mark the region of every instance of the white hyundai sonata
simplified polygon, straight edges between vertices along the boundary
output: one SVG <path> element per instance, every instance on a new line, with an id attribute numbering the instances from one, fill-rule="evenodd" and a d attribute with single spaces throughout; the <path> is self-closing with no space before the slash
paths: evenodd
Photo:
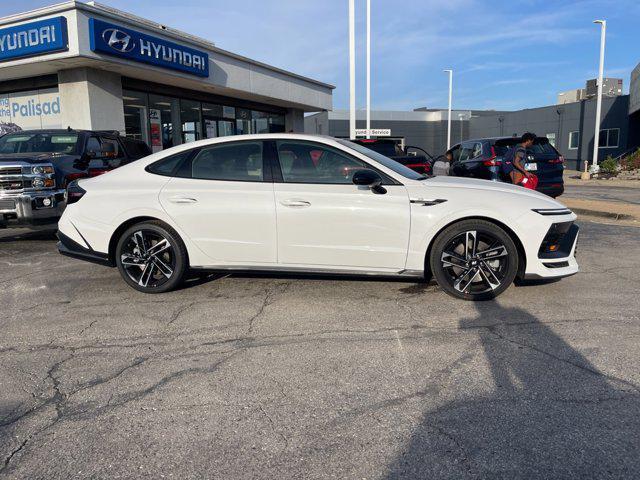
<path id="1" fill-rule="evenodd" d="M 59 223 L 59 250 L 62 254 L 117 267 L 126 283 L 141 292 L 158 293 L 177 288 L 189 270 L 304 272 L 435 278 L 442 289 L 456 297 L 470 301 L 496 297 L 517 278 L 551 279 L 579 272 L 574 255 L 578 233 L 575 214 L 552 198 L 520 187 L 482 180 L 447 177 L 427 178 L 376 152 L 345 140 L 298 134 L 267 134 L 219 138 L 191 143 L 160 152 L 96 178 L 82 180 L 67 189 L 68 205 Z"/>

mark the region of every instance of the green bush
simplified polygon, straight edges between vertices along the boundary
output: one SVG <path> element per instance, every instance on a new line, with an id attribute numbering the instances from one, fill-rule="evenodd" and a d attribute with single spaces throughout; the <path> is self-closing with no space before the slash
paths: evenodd
<path id="1" fill-rule="evenodd" d="M 600 171 L 607 174 L 616 174 L 618 170 L 618 163 L 610 156 L 608 156 L 600 165 Z"/>
<path id="2" fill-rule="evenodd" d="M 633 170 L 640 169 L 640 147 L 636 151 L 626 157 L 621 161 L 621 165 L 623 169 L 629 171 Z"/>

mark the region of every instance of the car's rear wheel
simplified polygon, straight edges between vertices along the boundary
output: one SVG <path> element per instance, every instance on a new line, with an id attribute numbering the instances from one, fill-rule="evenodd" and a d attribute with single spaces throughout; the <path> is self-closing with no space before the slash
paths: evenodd
<path id="1" fill-rule="evenodd" d="M 187 253 L 183 242 L 174 230 L 160 222 L 151 221 L 134 225 L 126 230 L 121 236 L 116 247 L 116 263 L 123 278 L 132 288 L 145 293 L 160 293 L 169 291 L 181 285 L 188 267 Z"/>
<path id="2" fill-rule="evenodd" d="M 518 251 L 511 237 L 500 227 L 490 222 L 482 220 L 467 220 L 451 225 L 439 234 L 432 247 L 430 262 L 431 271 L 442 289 L 454 297 L 469 300 L 484 300 L 495 298 L 510 286 L 516 277 L 518 266 Z"/>

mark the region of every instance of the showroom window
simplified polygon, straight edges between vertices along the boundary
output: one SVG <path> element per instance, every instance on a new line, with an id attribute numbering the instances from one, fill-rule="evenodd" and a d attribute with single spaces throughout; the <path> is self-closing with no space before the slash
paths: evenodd
<path id="1" fill-rule="evenodd" d="M 280 133 L 285 131 L 285 118 L 283 114 L 272 113 L 186 99 L 128 90 L 123 90 L 123 100 L 125 115 L 125 130 L 128 137 L 145 141 L 155 152 L 177 145 L 202 139 L 253 133 Z"/>
<path id="2" fill-rule="evenodd" d="M 573 131 L 569 133 L 569 149 L 572 150 L 578 149 L 579 145 L 579 141 L 580 133 L 579 131 Z"/>
<path id="3" fill-rule="evenodd" d="M 613 129 L 604 129 L 600 130 L 599 143 L 599 148 L 619 148 L 619 143 L 620 129 L 615 128 Z"/>

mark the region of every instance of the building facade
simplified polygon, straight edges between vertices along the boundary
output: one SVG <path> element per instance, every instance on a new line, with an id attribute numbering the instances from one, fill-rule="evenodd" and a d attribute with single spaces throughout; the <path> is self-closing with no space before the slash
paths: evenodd
<path id="1" fill-rule="evenodd" d="M 208 41 L 100 4 L 70 1 L 0 19 L 0 131 L 37 128 L 63 128 L 113 130 L 146 141 L 154 151 L 199 139 L 226 135 L 292 131 L 304 131 L 304 112 L 328 110 L 332 108 L 333 86 L 267 65 L 221 49 Z"/>

